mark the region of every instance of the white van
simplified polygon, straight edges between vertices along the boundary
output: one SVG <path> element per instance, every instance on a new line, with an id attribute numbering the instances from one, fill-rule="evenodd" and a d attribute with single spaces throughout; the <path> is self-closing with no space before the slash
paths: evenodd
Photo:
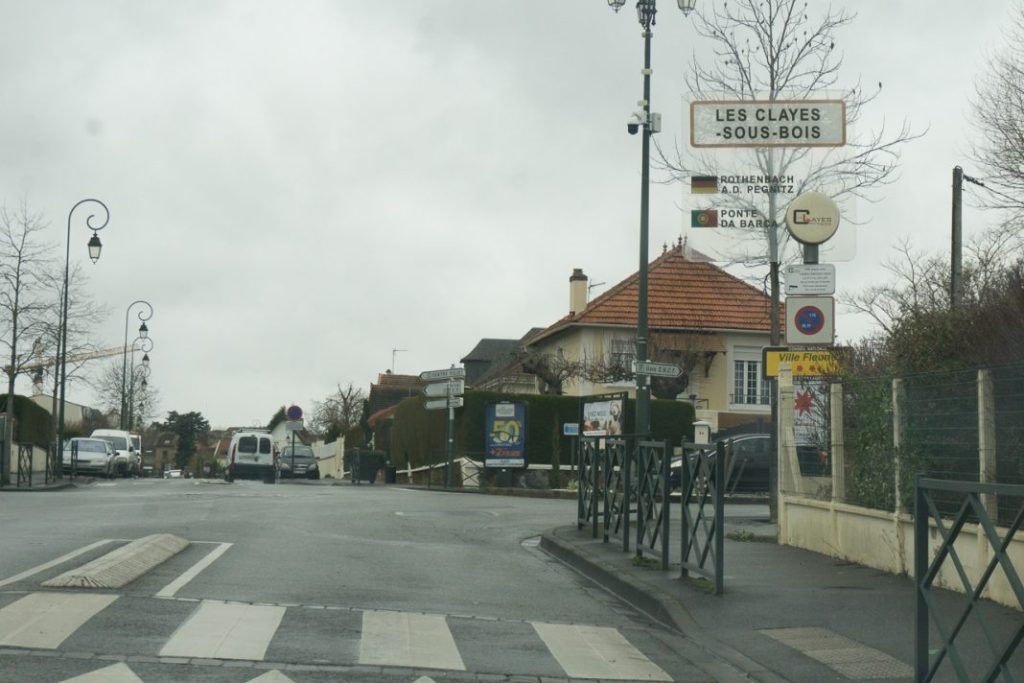
<path id="1" fill-rule="evenodd" d="M 278 473 L 277 450 L 272 441 L 270 433 L 265 431 L 246 430 L 237 432 L 233 435 L 227 454 L 227 467 L 225 471 L 225 480 L 230 482 L 237 478 L 246 478 L 261 479 L 266 483 L 275 483 Z"/>
<path id="2" fill-rule="evenodd" d="M 97 429 L 92 432 L 91 437 L 105 440 L 112 446 L 115 452 L 115 472 L 122 477 L 139 476 L 141 469 L 141 454 L 136 449 L 132 441 L 131 436 L 127 431 L 108 429 Z"/>

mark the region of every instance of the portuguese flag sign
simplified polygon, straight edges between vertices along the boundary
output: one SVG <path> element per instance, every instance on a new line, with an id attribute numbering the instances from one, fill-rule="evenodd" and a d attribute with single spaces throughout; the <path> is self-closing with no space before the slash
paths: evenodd
<path id="1" fill-rule="evenodd" d="M 714 209 L 709 209 L 705 210 L 691 210 L 691 227 L 695 228 L 710 227 L 718 227 L 718 211 Z"/>

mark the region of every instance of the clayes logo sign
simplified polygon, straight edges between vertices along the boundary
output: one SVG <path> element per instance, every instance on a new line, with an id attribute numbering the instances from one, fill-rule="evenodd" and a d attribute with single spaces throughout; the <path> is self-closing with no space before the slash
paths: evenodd
<path id="1" fill-rule="evenodd" d="M 802 225 L 832 225 L 833 220 L 832 216 L 814 216 L 809 210 L 803 209 L 797 209 L 793 211 L 793 219 L 794 223 Z"/>
<path id="2" fill-rule="evenodd" d="M 787 208 L 785 220 L 790 234 L 801 243 L 812 245 L 823 243 L 833 236 L 838 227 L 840 218 L 838 208 L 833 200 L 825 194 L 813 191 L 802 194 L 792 201 Z"/>

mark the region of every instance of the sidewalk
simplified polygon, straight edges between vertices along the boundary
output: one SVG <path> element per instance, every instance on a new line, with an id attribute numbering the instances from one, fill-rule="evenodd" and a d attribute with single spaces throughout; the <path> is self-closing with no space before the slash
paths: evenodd
<path id="1" fill-rule="evenodd" d="M 9 484 L 0 486 L 0 492 L 4 493 L 11 492 L 41 492 L 62 490 L 74 487 L 76 482 L 67 477 L 53 480 L 48 483 L 44 483 L 44 478 L 41 476 L 33 478 L 31 487 L 25 484 L 19 487 L 14 476 Z M 80 477 L 76 483 L 83 483 L 86 479 Z"/>
<path id="2" fill-rule="evenodd" d="M 768 542 L 725 540 L 725 593 L 714 597 L 693 583 L 680 580 L 678 517 L 672 520 L 671 570 L 635 565 L 632 553 L 621 552 L 621 539 L 612 537 L 608 545 L 591 537 L 590 528 L 578 531 L 575 525 L 553 529 L 542 536 L 542 548 L 660 621 L 682 632 L 687 638 L 756 681 L 810 683 L 829 681 L 913 681 L 915 599 L 912 578 L 895 576 L 814 553 Z M 977 614 L 983 615 L 1000 648 L 1024 625 L 1022 613 L 986 602 L 976 610 L 957 645 L 975 681 L 994 659 L 977 623 Z M 766 506 L 727 506 L 726 534 L 746 530 L 746 537 L 762 538 L 775 535 L 775 527 L 768 522 Z M 935 596 L 945 622 L 951 626 L 967 602 L 964 595 L 942 591 Z M 1024 644 L 1009 661 L 1016 680 L 1024 680 Z M 956 680 L 947 658 L 935 681 Z M 931 627 L 933 647 L 937 639 L 935 625 Z"/>

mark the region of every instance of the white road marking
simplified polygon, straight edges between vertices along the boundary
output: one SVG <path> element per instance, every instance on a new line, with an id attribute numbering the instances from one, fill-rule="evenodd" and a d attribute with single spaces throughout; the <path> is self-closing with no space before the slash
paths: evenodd
<path id="1" fill-rule="evenodd" d="M 455 670 L 465 671 L 465 666 L 444 616 L 385 611 L 365 611 L 363 615 L 359 660 L 360 664 Z"/>
<path id="2" fill-rule="evenodd" d="M 113 539 L 104 539 L 91 544 L 50 561 L 0 581 L 0 587 L 16 582 L 55 566 L 63 563 L 80 555 L 88 552 L 113 541 Z"/>
<path id="3" fill-rule="evenodd" d="M 267 672 L 249 681 L 248 683 L 294 683 L 294 681 L 286 675 L 275 669 Z"/>
<path id="4" fill-rule="evenodd" d="M 433 679 L 426 676 L 421 676 L 421 677 L 417 679 L 414 683 L 436 683 Z"/>
<path id="5" fill-rule="evenodd" d="M 158 592 L 155 596 L 160 598 L 172 597 L 183 587 L 186 585 L 201 572 L 227 551 L 234 544 L 230 543 L 222 543 L 201 559 L 189 569 L 174 580 Z"/>
<path id="6" fill-rule="evenodd" d="M 125 663 L 118 663 L 107 667 L 62 681 L 61 683 L 144 683 Z"/>
<path id="7" fill-rule="evenodd" d="M 30 648 L 55 649 L 67 638 L 96 614 L 117 600 L 118 596 L 109 594 L 53 593 L 31 593 L 0 610 L 0 645 Z"/>
<path id="8" fill-rule="evenodd" d="M 630 644 L 615 628 L 603 627 L 550 624 L 534 622 L 533 627 L 570 678 L 623 680 L 672 681 L 671 677 Z"/>
<path id="9" fill-rule="evenodd" d="M 396 511 L 395 514 L 397 516 L 405 516 L 406 513 L 401 511 Z"/>
<path id="10" fill-rule="evenodd" d="M 180 626 L 160 651 L 160 656 L 170 656 L 230 659 L 262 660 L 270 643 L 280 624 L 285 612 L 285 607 L 225 603 L 207 600 L 202 602 L 196 612 Z"/>

